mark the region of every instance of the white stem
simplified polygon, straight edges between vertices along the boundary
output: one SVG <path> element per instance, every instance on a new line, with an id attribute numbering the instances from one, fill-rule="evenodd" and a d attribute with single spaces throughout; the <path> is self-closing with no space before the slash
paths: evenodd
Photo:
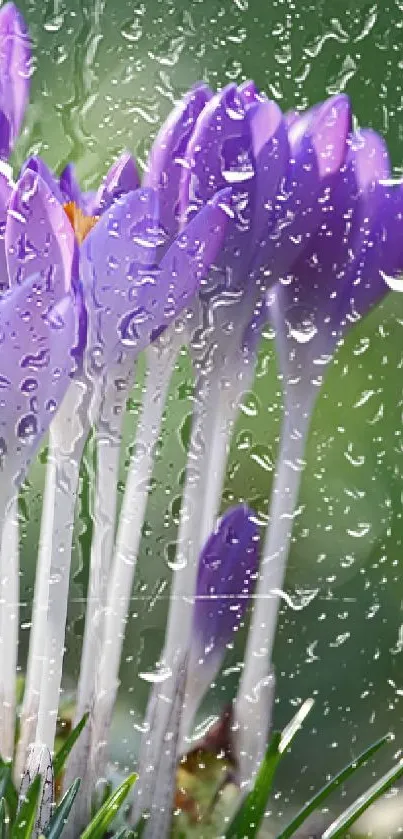
<path id="1" fill-rule="evenodd" d="M 235 706 L 235 718 L 238 728 L 238 751 L 240 762 L 240 779 L 242 784 L 249 784 L 263 758 L 269 732 L 273 691 L 272 653 L 276 633 L 279 605 L 281 600 L 301 477 L 304 465 L 304 450 L 315 396 L 317 388 L 307 380 L 305 390 L 300 389 L 300 399 L 296 401 L 287 399 L 279 453 L 270 506 L 270 515 L 262 555 L 244 661 L 244 665 Z"/>
<path id="2" fill-rule="evenodd" d="M 108 585 L 108 590 L 102 637 L 102 652 L 100 657 L 89 724 L 90 736 L 90 753 L 80 789 L 80 795 L 70 827 L 71 836 L 76 835 L 86 817 L 94 784 L 103 770 L 103 764 L 110 723 L 119 683 L 119 668 L 132 588 L 153 467 L 155 447 L 159 437 L 167 393 L 178 350 L 182 342 L 179 337 L 173 334 L 171 343 L 165 347 L 155 346 L 150 348 L 147 354 L 148 363 L 142 409 L 136 440 L 136 449 L 130 463 L 119 520 L 115 549 Z"/>
<path id="3" fill-rule="evenodd" d="M 9 506 L 3 528 L 1 539 L 0 570 L 0 640 L 1 644 L 0 653 L 0 753 L 3 759 L 12 760 L 14 753 L 15 724 L 16 714 L 16 675 L 18 656 L 19 604 L 19 537 L 18 514 L 18 495 Z"/>
<path id="4" fill-rule="evenodd" d="M 84 714 L 91 709 L 94 700 L 95 684 L 102 647 L 102 628 L 107 596 L 107 587 L 114 547 L 122 428 L 126 402 L 134 382 L 135 374 L 135 366 L 132 359 L 128 359 L 123 366 L 108 378 L 100 410 L 100 415 L 97 427 L 97 469 L 93 532 L 91 548 L 90 571 L 83 643 L 75 713 L 75 725 L 79 722 Z M 77 777 L 84 778 L 90 745 L 90 726 L 87 724 L 69 758 L 66 768 L 64 783 L 67 789 Z"/>
<path id="5" fill-rule="evenodd" d="M 207 475 L 209 442 L 214 435 L 214 412 L 219 392 L 219 376 L 213 371 L 204 371 L 197 383 L 196 396 L 187 466 L 185 487 L 182 502 L 178 537 L 177 562 L 171 592 L 166 638 L 162 659 L 170 675 L 164 683 L 162 694 L 160 684 L 155 684 L 151 692 L 146 715 L 145 732 L 142 741 L 139 763 L 139 777 L 134 794 L 135 799 L 130 822 L 135 825 L 142 812 L 154 806 L 153 795 L 164 794 L 163 790 L 156 791 L 153 784 L 153 773 L 160 764 L 172 707 L 176 705 L 179 688 L 175 675 L 178 671 L 178 662 L 182 661 L 189 644 L 200 542 L 203 504 Z M 171 779 L 166 778 L 167 785 Z"/>
<path id="6" fill-rule="evenodd" d="M 43 504 L 34 596 L 27 668 L 23 701 L 20 719 L 20 734 L 17 746 L 14 775 L 16 784 L 19 784 L 25 767 L 28 750 L 35 737 L 42 675 L 42 667 L 46 633 L 46 620 L 48 601 L 50 565 L 51 558 L 53 526 L 55 507 L 57 470 L 56 455 L 53 451 L 52 436 L 50 435 Z"/>
<path id="7" fill-rule="evenodd" d="M 106 603 L 107 584 L 111 566 L 115 536 L 120 456 L 125 405 L 134 380 L 134 365 L 131 360 L 129 374 L 124 388 L 117 392 L 112 381 L 106 391 L 96 434 L 97 438 L 97 470 L 93 533 L 91 548 L 90 571 L 82 654 L 76 704 L 76 723 L 80 720 L 85 712 L 89 710 L 93 697 L 95 679 L 101 643 L 100 638 L 103 613 Z"/>
<path id="8" fill-rule="evenodd" d="M 246 363 L 242 356 L 233 359 L 230 368 L 230 375 L 226 372 L 227 387 L 223 386 L 222 381 L 217 401 L 209 406 L 209 410 L 214 414 L 211 437 L 205 454 L 206 460 L 205 466 L 206 476 L 201 516 L 199 543 L 199 551 L 213 530 L 220 506 L 231 440 L 234 428 L 243 394 L 250 388 L 254 377 L 256 356 L 252 355 Z"/>
<path id="9" fill-rule="evenodd" d="M 53 498 L 43 512 L 50 517 L 44 528 L 44 555 L 41 573 L 46 573 L 48 578 L 47 607 L 37 613 L 41 626 L 36 630 L 42 642 L 42 650 L 38 649 L 37 665 L 41 670 L 38 716 L 36 731 L 36 742 L 47 747 L 51 753 L 54 746 L 54 740 L 59 703 L 64 650 L 74 517 L 81 459 L 89 428 L 90 393 L 87 384 L 78 379 L 71 384 L 57 416 L 50 429 L 50 456 L 55 462 L 51 487 Z M 41 590 L 40 582 L 37 590 Z"/>

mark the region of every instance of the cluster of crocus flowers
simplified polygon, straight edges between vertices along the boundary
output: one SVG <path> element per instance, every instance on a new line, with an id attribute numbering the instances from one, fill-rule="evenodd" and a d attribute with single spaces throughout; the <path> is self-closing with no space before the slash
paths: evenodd
<path id="1" fill-rule="evenodd" d="M 167 837 L 175 793 L 175 765 L 188 744 L 196 713 L 251 602 L 256 582 L 245 660 L 233 709 L 233 747 L 239 784 L 247 789 L 263 754 L 270 728 L 274 681 L 272 650 L 310 419 L 326 366 L 349 327 L 379 301 L 403 266 L 401 239 L 403 188 L 391 180 L 386 146 L 372 130 L 353 130 L 349 100 L 340 94 L 302 114 L 285 114 L 250 82 L 214 93 L 204 84 L 192 88 L 175 108 L 153 143 L 142 183 L 134 160 L 127 151 L 113 164 L 97 192 L 83 193 L 69 164 L 58 178 L 39 157 L 28 158 L 14 184 L 10 173 L 0 172 L 0 208 L 5 230 L 0 246 L 3 268 L 0 307 L 0 341 L 4 349 L 0 378 L 1 555 L 0 748 L 5 758 L 13 757 L 19 572 L 17 494 L 33 456 L 49 428 L 49 444 L 29 656 L 16 759 L 16 776 L 27 766 L 41 772 L 53 748 L 61 686 L 74 516 L 81 458 L 91 428 L 96 436 L 97 468 L 88 601 L 76 709 L 77 719 L 89 710 L 89 722 L 71 756 L 64 780 L 83 779 L 67 835 L 76 837 L 89 815 L 94 787 L 105 771 L 105 748 L 119 683 L 119 666 L 154 457 L 169 383 L 179 349 L 188 346 L 194 370 L 194 410 L 166 637 L 159 664 L 167 679 L 153 684 L 145 725 L 131 818 L 133 825 L 147 812 L 146 839 Z M 284 392 L 284 424 L 263 550 L 255 514 L 241 503 L 218 520 L 230 438 L 243 393 L 252 383 L 261 328 L 269 319 L 274 324 Z M 28 95 L 30 46 L 19 12 L 9 3 L 0 13 L 0 133 L 6 158 L 19 132 Z M 123 416 L 142 350 L 147 364 L 143 401 L 118 522 L 117 492 Z"/>

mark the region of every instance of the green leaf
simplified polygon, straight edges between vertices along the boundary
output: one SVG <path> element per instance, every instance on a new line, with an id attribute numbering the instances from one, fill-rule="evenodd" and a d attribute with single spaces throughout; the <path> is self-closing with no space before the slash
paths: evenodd
<path id="1" fill-rule="evenodd" d="M 69 788 L 60 802 L 46 828 L 44 832 L 45 839 L 59 839 L 65 826 L 79 788 L 81 781 L 80 779 L 76 779 Z"/>
<path id="2" fill-rule="evenodd" d="M 86 829 L 81 835 L 81 839 L 100 839 L 115 817 L 119 809 L 126 798 L 130 790 L 137 779 L 137 775 L 133 773 L 121 783 L 119 787 L 113 792 L 102 806 L 96 815 Z"/>
<path id="3" fill-rule="evenodd" d="M 313 706 L 313 700 L 309 699 L 300 707 L 294 717 L 281 733 L 274 733 L 263 761 L 259 769 L 254 786 L 235 815 L 225 834 L 225 839 L 252 839 L 257 836 L 261 824 L 263 820 L 268 799 L 272 786 L 275 773 L 282 756 L 291 744 L 303 721 Z"/>
<path id="4" fill-rule="evenodd" d="M 11 839 L 31 839 L 32 832 L 35 824 L 37 807 L 42 786 L 42 779 L 41 775 L 37 775 L 32 783 L 29 787 L 25 797 L 18 812 L 11 834 Z"/>
<path id="5" fill-rule="evenodd" d="M 253 788 L 236 814 L 225 834 L 225 839 L 251 839 L 256 836 L 264 814 L 276 769 L 281 759 L 279 748 L 281 740 L 281 733 L 276 731 L 273 735 L 264 759 L 261 765 Z"/>
<path id="6" fill-rule="evenodd" d="M 82 718 L 75 728 L 72 730 L 64 743 L 53 759 L 53 765 L 55 778 L 58 777 L 63 769 L 67 759 L 82 731 L 88 719 L 88 711 Z"/>
<path id="7" fill-rule="evenodd" d="M 388 737 L 387 735 L 382 738 L 373 744 L 345 767 L 326 784 L 310 800 L 280 834 L 277 835 L 276 839 L 288 839 L 293 836 L 296 830 L 303 824 L 310 814 L 317 810 L 334 790 L 341 785 L 373 756 L 384 744 L 388 742 Z"/>
<path id="8" fill-rule="evenodd" d="M 0 757 L 0 773 L 4 770 L 8 771 L 7 777 L 8 779 L 5 786 L 4 792 L 0 794 L 5 798 L 8 812 L 11 822 L 14 822 L 18 807 L 18 794 L 16 789 L 12 780 L 11 769 L 12 771 L 11 763 L 6 762 Z"/>
<path id="9" fill-rule="evenodd" d="M 359 817 L 363 812 L 389 789 L 403 774 L 403 759 L 374 784 L 349 807 L 345 811 L 342 815 L 338 817 L 322 835 L 322 839 L 338 839 L 345 836 L 346 831 Z"/>
<path id="10" fill-rule="evenodd" d="M 7 828 L 6 823 L 6 803 L 4 797 L 0 801 L 0 839 L 6 839 L 6 832 Z"/>
<path id="11" fill-rule="evenodd" d="M 112 839 L 135 839 L 135 833 L 129 829 L 127 828 L 123 828 L 117 832 L 113 835 Z"/>
<path id="12" fill-rule="evenodd" d="M 145 815 L 143 814 L 137 823 L 134 829 L 134 839 L 141 839 L 141 836 L 142 838 L 147 823 L 147 819 Z"/>

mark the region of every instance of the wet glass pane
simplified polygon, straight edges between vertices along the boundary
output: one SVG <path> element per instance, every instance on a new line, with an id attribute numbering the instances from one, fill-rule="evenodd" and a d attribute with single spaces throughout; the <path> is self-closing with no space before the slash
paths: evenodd
<path id="1" fill-rule="evenodd" d="M 403 667 L 402 568 L 402 341 L 403 195 L 397 183 L 402 176 L 402 2 L 212 0 L 20 2 L 19 7 L 32 38 L 32 59 L 18 69 L 19 84 L 9 80 L 10 22 L 0 32 L 0 134 L 15 182 L 0 189 L 3 312 L 0 316 L 0 466 L 3 472 L 5 527 L 15 520 L 12 486 L 19 488 L 20 564 L 18 677 L 27 672 L 42 516 L 48 519 L 41 542 L 53 547 L 53 561 L 35 595 L 44 635 L 37 638 L 32 711 L 35 721 L 26 744 L 47 742 L 64 636 L 63 585 L 69 598 L 57 734 L 74 719 L 78 682 L 87 692 L 81 711 L 99 706 L 86 784 L 93 793 L 99 775 L 117 783 L 140 766 L 148 724 L 154 734 L 168 706 L 174 710 L 165 725 L 174 752 L 151 767 L 160 785 L 178 758 L 199 744 L 235 698 L 248 655 L 255 661 L 256 693 L 247 695 L 251 746 L 262 759 L 269 730 L 282 730 L 307 698 L 315 702 L 289 752 L 279 763 L 261 836 L 274 836 L 330 777 L 377 739 L 390 732 L 390 742 L 313 816 L 318 836 L 344 808 L 401 758 Z M 235 706 L 232 724 L 210 748 L 222 760 L 208 772 L 211 753 L 184 764 L 178 778 L 173 836 L 220 837 L 239 797 L 242 773 Z M 187 574 L 219 516 L 241 503 L 253 509 L 254 538 L 232 519 L 209 557 L 229 564 L 206 581 L 206 645 L 197 662 L 208 678 L 186 730 L 175 731 L 190 661 L 197 696 L 196 640 L 204 637 L 193 616 L 196 573 Z M 160 128 L 189 88 L 201 80 L 215 92 L 232 84 L 209 128 L 186 154 L 197 114 L 213 109 L 199 89 L 159 181 L 146 176 L 148 155 Z M 6 557 L 18 553 L 12 526 L 2 547 L 0 619 L 3 672 L 13 672 L 13 575 Z M 252 594 L 248 573 L 230 586 L 248 556 L 254 580 L 253 550 L 257 543 L 268 586 Z M 246 646 L 250 622 L 259 602 L 261 621 L 273 624 L 273 651 L 265 630 L 253 650 Z M 86 614 L 94 608 L 87 670 L 80 667 Z M 399 816 L 385 830 L 386 816 L 380 808 L 373 821 L 376 836 L 398 835 Z M 225 186 L 211 216 L 197 227 L 196 213 Z M 43 503 L 51 462 L 56 463 L 54 505 Z M 20 79 L 32 77 L 24 122 L 17 118 L 25 95 Z M 289 115 L 321 104 L 297 129 Z M 169 189 L 169 164 L 179 171 L 174 199 Z M 141 182 L 160 191 L 158 209 L 151 190 L 135 197 Z M 265 300 L 269 308 L 258 328 L 249 329 Z M 4 710 L 0 731 L 6 751 L 9 718 Z M 150 718 L 149 698 L 168 691 Z M 251 78 L 263 95 L 237 90 Z M 78 184 L 59 177 L 72 162 Z M 164 658 L 167 621 L 174 647 Z M 94 582 L 101 600 L 91 596 L 91 542 Z M 401 797 L 377 805 L 394 812 Z M 240 613 L 226 637 L 232 607 Z M 168 835 L 166 822 L 148 837 Z M 188 487 L 188 530 L 182 501 Z M 216 667 L 211 663 L 220 644 L 224 651 Z M 257 766 L 243 774 L 246 789 Z M 281 109 L 266 112 L 266 97 Z M 109 168 L 119 164 L 99 192 Z M 387 148 L 364 127 L 380 134 Z"/>

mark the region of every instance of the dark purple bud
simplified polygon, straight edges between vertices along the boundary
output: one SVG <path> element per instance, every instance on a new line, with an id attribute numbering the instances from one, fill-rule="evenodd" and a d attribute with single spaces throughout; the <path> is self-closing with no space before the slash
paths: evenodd
<path id="1" fill-rule="evenodd" d="M 203 696 L 219 671 L 229 643 L 238 629 L 248 607 L 257 576 L 260 546 L 259 530 L 253 511 L 244 504 L 231 509 L 223 516 L 201 552 L 199 561 L 188 673 L 187 696 L 183 722 L 183 734 L 186 734 Z"/>

